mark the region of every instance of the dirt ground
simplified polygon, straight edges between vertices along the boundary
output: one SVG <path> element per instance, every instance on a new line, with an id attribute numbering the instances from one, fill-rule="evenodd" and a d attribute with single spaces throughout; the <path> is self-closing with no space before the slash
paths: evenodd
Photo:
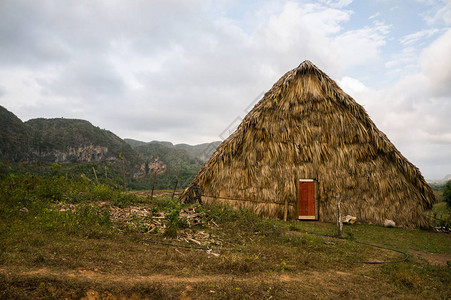
<path id="1" fill-rule="evenodd" d="M 247 276 L 221 275 L 196 276 L 181 277 L 156 274 L 148 276 L 136 276 L 113 274 L 108 274 L 97 271 L 79 269 L 75 270 L 58 271 L 44 268 L 29 270 L 23 270 L 12 268 L 0 268 L 0 274 L 7 277 L 12 276 L 24 278 L 38 278 L 43 282 L 57 279 L 63 281 L 75 281 L 82 284 L 88 282 L 91 287 L 87 289 L 82 299 L 89 300 L 112 299 L 142 299 L 143 295 L 137 293 L 125 294 L 110 292 L 102 292 L 98 290 L 97 286 L 112 286 L 116 285 L 129 286 L 160 284 L 177 289 L 177 299 L 198 299 L 201 292 L 201 299 L 217 298 L 219 291 L 215 289 L 215 286 L 231 285 L 246 286 L 264 285 L 269 287 L 274 286 L 285 286 L 289 288 L 294 286 L 301 290 L 318 291 L 317 295 L 323 298 L 335 294 L 346 294 L 346 290 L 358 288 L 352 283 L 363 283 L 369 287 L 377 281 L 369 275 L 362 275 L 361 272 L 372 274 L 373 266 L 361 266 L 360 274 L 340 271 L 320 271 L 312 270 L 294 274 L 256 274 Z M 199 288 L 205 290 L 205 286 L 209 286 L 206 291 L 199 292 Z M 148 299 L 154 299 L 151 294 Z"/>
<path id="2" fill-rule="evenodd" d="M 442 266 L 446 266 L 451 263 L 451 253 L 430 253 L 422 251 L 413 250 L 409 250 L 410 253 L 415 256 L 425 260 L 430 264 L 433 265 Z"/>

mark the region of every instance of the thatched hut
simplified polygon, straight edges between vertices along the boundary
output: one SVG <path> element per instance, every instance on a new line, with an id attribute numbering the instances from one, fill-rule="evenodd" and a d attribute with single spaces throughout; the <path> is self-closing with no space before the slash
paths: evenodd
<path id="1" fill-rule="evenodd" d="M 340 198 L 342 214 L 355 215 L 360 222 L 383 224 L 385 219 L 394 220 L 397 225 L 412 227 L 425 227 L 429 223 L 424 211 L 431 208 L 434 201 L 434 195 L 417 168 L 404 157 L 370 119 L 364 108 L 348 95 L 330 78 L 309 61 L 305 61 L 296 68 L 285 74 L 264 96 L 247 115 L 234 133 L 223 141 L 181 196 L 182 201 L 187 202 L 197 199 L 207 203 L 213 201 L 239 208 L 246 207 L 261 215 L 272 217 L 282 217 L 287 210 L 290 218 L 336 221 L 336 203 Z"/>

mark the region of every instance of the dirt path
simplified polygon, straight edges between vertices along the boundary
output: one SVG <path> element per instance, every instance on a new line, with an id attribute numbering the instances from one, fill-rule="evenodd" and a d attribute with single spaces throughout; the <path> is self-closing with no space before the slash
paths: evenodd
<path id="1" fill-rule="evenodd" d="M 261 281 L 300 282 L 306 281 L 305 276 L 314 279 L 333 277 L 346 277 L 354 275 L 346 272 L 335 271 L 329 272 L 307 271 L 300 274 L 281 274 L 273 275 L 264 278 L 260 275 L 245 276 L 239 277 L 230 274 L 224 275 L 211 275 L 189 276 L 182 277 L 170 275 L 154 274 L 146 276 L 125 274 L 127 275 L 112 274 L 89 270 L 52 270 L 45 268 L 29 270 L 19 270 L 16 268 L 0 268 L 0 274 L 6 276 L 10 275 L 48 278 L 52 277 L 62 279 L 75 279 L 81 281 L 117 283 L 127 283 L 134 284 L 155 282 L 174 283 L 195 283 L 233 280 L 236 281 L 248 281 L 252 282 L 257 281 Z"/>
<path id="2" fill-rule="evenodd" d="M 344 282 L 352 282 L 358 277 L 362 278 L 366 281 L 373 282 L 372 278 L 362 274 L 339 271 L 317 271 L 312 270 L 296 273 L 261 274 L 257 273 L 237 276 L 232 274 L 187 276 L 182 277 L 170 275 L 156 274 L 145 276 L 130 274 L 112 274 L 89 270 L 53 270 L 46 268 L 42 268 L 30 270 L 21 270 L 13 267 L 11 268 L 0 268 L 0 275 L 28 278 L 52 279 L 65 280 L 73 280 L 84 283 L 89 283 L 89 286 L 95 286 L 101 284 L 109 286 L 113 286 L 117 284 L 130 286 L 160 283 L 171 286 L 187 286 L 208 283 L 228 283 L 232 282 L 246 284 L 271 284 L 278 283 L 282 284 L 291 283 L 312 288 L 329 288 L 335 285 L 337 281 Z"/>
<path id="3" fill-rule="evenodd" d="M 425 260 L 430 264 L 432 265 L 445 266 L 449 263 L 451 263 L 451 253 L 432 253 L 421 251 L 412 250 L 408 250 L 410 253 Z"/>
<path id="4" fill-rule="evenodd" d="M 233 298 L 249 297 L 248 293 L 258 293 L 256 298 L 266 298 L 274 287 L 275 297 L 279 296 L 280 299 L 291 299 L 293 295 L 301 293 L 307 298 L 318 298 L 333 299 L 338 295 L 369 299 L 366 295 L 376 295 L 384 291 L 384 295 L 389 298 L 396 295 L 397 291 L 392 289 L 388 283 L 377 278 L 374 272 L 379 266 L 362 264 L 351 269 L 342 268 L 338 270 L 319 270 L 307 269 L 302 271 L 281 273 L 255 272 L 248 274 L 235 275 L 231 274 L 201 274 L 194 276 L 176 276 L 168 274 L 151 274 L 146 276 L 129 273 L 118 274 L 101 272 L 97 270 L 75 269 L 68 269 L 64 270 L 45 268 L 27 269 L 16 266 L 3 266 L 0 270 L 0 276 L 8 280 L 35 283 L 34 287 L 27 289 L 31 291 L 42 285 L 46 287 L 48 291 L 54 292 L 59 287 L 66 288 L 77 287 L 79 292 L 75 298 L 87 300 L 113 299 L 198 299 L 196 298 L 207 299 L 217 298 L 224 299 L 224 293 Z M 157 293 L 163 293 L 167 298 L 162 298 L 145 290 L 139 290 L 139 287 L 147 287 L 154 288 Z M 286 291 L 293 291 L 293 294 L 286 294 Z M 69 294 L 69 298 L 73 298 L 75 294 Z M 360 293 L 365 290 L 365 294 Z"/>

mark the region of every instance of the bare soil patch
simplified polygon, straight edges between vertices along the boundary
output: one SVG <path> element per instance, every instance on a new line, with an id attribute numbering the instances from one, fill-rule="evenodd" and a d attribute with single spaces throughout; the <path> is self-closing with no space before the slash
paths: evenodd
<path id="1" fill-rule="evenodd" d="M 425 260 L 430 264 L 433 265 L 442 266 L 446 266 L 451 263 L 451 253 L 431 253 L 423 251 L 411 250 L 409 250 L 410 253 Z"/>

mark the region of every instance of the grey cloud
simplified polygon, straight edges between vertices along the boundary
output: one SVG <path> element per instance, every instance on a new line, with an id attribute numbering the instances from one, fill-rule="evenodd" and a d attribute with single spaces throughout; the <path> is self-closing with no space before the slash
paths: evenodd
<path id="1" fill-rule="evenodd" d="M 132 1 L 116 2 L 109 5 L 100 2 L 86 1 L 47 1 L 5 0 L 0 2 L 0 25 L 1 63 L 6 64 L 25 62 L 36 66 L 47 63 L 61 63 L 67 61 L 74 55 L 86 53 L 93 55 L 103 54 L 109 50 L 111 40 L 125 40 L 144 54 L 152 54 L 152 51 L 165 49 L 170 42 L 177 39 L 177 32 L 181 31 L 186 24 L 192 24 L 196 17 L 194 4 L 200 1 Z"/>
<path id="2" fill-rule="evenodd" d="M 448 144 L 439 144 L 430 142 L 418 141 L 403 143 L 397 143 L 396 145 L 401 152 L 414 164 L 419 168 L 426 179 L 440 179 L 447 174 L 449 174 L 451 169 L 451 162 L 449 158 L 451 157 L 451 149 Z"/>
<path id="3" fill-rule="evenodd" d="M 73 97 L 77 97 L 89 103 L 98 99 L 109 98 L 110 101 L 122 95 L 125 89 L 125 86 L 121 78 L 109 64 L 101 59 L 87 57 L 64 65 L 61 70 L 54 79 L 43 78 L 37 81 L 50 93 L 54 93 L 62 96 Z"/>
<path id="4" fill-rule="evenodd" d="M 379 50 L 385 42 L 387 26 L 383 24 L 371 24 L 360 30 L 343 30 L 342 26 L 353 14 L 348 10 L 333 9 L 351 1 L 325 1 L 313 4 L 286 3 L 265 1 L 246 3 L 247 20 L 237 20 L 223 12 L 229 8 L 234 14 L 234 5 L 240 6 L 242 2 L 212 2 L 205 0 L 181 1 L 147 0 L 103 2 L 83 0 L 79 1 L 46 1 L 2 0 L 0 5 L 0 83 L 6 92 L 1 99 L 17 108 L 14 112 L 31 116 L 84 118 L 123 137 L 140 138 L 144 140 L 160 139 L 192 143 L 216 140 L 229 125 L 246 114 L 245 110 L 259 94 L 268 90 L 282 75 L 305 59 L 311 60 L 333 78 L 337 79 L 349 70 L 367 80 L 385 76 L 380 63 Z M 443 83 L 450 79 L 440 67 L 443 62 L 425 64 L 436 68 L 427 77 L 442 84 L 429 89 L 436 91 L 432 100 L 424 84 L 416 79 L 376 93 L 386 99 L 380 103 L 368 103 L 368 109 L 378 125 L 410 156 L 422 163 L 420 154 L 408 151 L 413 148 L 421 149 L 421 143 L 434 143 L 433 149 L 443 149 L 435 143 L 444 139 L 440 132 L 446 132 L 446 117 L 440 107 L 448 107 L 449 91 Z M 436 109 L 436 121 L 424 120 L 423 134 L 413 126 L 424 111 L 429 118 Z M 24 74 L 19 83 L 7 85 L 9 69 L 20 70 L 17 74 Z"/>
<path id="5" fill-rule="evenodd" d="M 70 50 L 65 45 L 61 35 L 57 33 L 62 24 L 53 24 L 54 17 L 48 14 L 48 6 L 40 4 L 36 1 L 19 1 L 1 1 L 0 6 L 0 45 L 0 63 L 4 65 L 19 64 L 25 64 L 31 66 L 41 65 L 50 61 L 60 62 L 68 59 Z"/>

